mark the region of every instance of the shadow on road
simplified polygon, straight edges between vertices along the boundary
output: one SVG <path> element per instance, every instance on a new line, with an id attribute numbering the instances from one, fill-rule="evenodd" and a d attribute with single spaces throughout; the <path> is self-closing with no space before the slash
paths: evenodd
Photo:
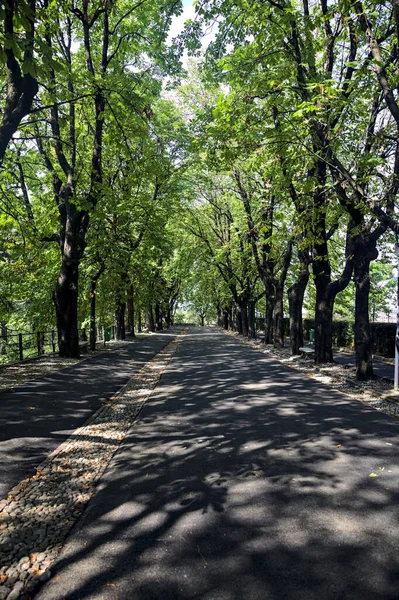
<path id="1" fill-rule="evenodd" d="M 56 570 L 57 577 L 39 593 L 40 600 L 52 598 L 160 600 L 371 599 L 397 599 L 399 595 L 399 533 L 398 456 L 399 431 L 397 422 L 273 361 L 219 334 L 200 332 L 189 337 L 162 378 L 156 392 L 118 454 L 70 540 Z"/>

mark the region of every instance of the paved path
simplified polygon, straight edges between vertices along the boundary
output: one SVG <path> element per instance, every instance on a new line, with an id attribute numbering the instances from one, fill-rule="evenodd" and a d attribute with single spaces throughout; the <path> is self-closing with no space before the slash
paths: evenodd
<path id="1" fill-rule="evenodd" d="M 237 340 L 211 330 L 195 330 L 185 339 L 161 380 L 156 391 L 113 460 L 86 511 L 72 533 L 50 581 L 37 594 L 34 600 L 333 600 L 397 600 L 399 596 L 399 423 L 245 346 Z"/>
<path id="2" fill-rule="evenodd" d="M 14 388 L 15 392 L 0 391 L 0 500 L 6 497 L 9 490 L 21 480 L 34 474 L 36 466 L 77 428 L 81 425 L 139 369 L 170 341 L 170 334 L 157 334 L 143 340 L 127 343 L 122 349 L 105 353 L 97 357 L 83 361 L 71 367 L 50 374 L 40 379 Z"/>

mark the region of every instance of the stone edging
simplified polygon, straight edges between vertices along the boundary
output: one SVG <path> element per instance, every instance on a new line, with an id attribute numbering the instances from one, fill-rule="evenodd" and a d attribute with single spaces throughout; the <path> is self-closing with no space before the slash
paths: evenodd
<path id="1" fill-rule="evenodd" d="M 184 330 L 150 361 L 82 426 L 39 465 L 34 476 L 23 480 L 8 493 L 8 498 L 0 502 L 0 600 L 28 599 L 37 585 L 51 577 L 50 566 L 57 557 L 69 531 L 81 514 L 94 492 L 96 484 L 108 465 L 113 455 L 128 432 L 131 425 L 154 390 L 162 374 L 175 353 L 187 330 Z"/>

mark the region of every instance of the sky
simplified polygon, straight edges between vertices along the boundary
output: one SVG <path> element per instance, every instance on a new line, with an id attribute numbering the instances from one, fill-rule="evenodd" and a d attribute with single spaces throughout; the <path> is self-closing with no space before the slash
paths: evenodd
<path id="1" fill-rule="evenodd" d="M 195 10 L 194 5 L 192 0 L 183 0 L 183 13 L 179 16 L 173 18 L 171 27 L 168 38 L 168 42 L 169 41 L 183 31 L 185 21 L 189 19 L 194 18 L 195 14 Z"/>

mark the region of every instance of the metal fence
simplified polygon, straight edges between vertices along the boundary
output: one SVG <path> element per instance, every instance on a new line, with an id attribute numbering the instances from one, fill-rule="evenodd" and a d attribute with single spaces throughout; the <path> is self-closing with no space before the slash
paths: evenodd
<path id="1" fill-rule="evenodd" d="M 0 326 L 0 365 L 21 361 L 25 359 L 38 357 L 48 353 L 54 353 L 58 351 L 58 343 L 56 331 L 53 329 L 45 331 L 31 333 L 19 332 Z M 103 344 L 115 338 L 115 326 L 97 327 L 96 344 Z M 81 339 L 87 339 L 86 332 Z"/>
<path id="2" fill-rule="evenodd" d="M 0 336 L 0 364 L 5 364 L 11 362 L 20 361 L 29 358 L 35 357 L 52 352 L 56 352 L 56 335 L 55 330 L 51 330 L 32 333 L 12 332 L 2 329 Z"/>

